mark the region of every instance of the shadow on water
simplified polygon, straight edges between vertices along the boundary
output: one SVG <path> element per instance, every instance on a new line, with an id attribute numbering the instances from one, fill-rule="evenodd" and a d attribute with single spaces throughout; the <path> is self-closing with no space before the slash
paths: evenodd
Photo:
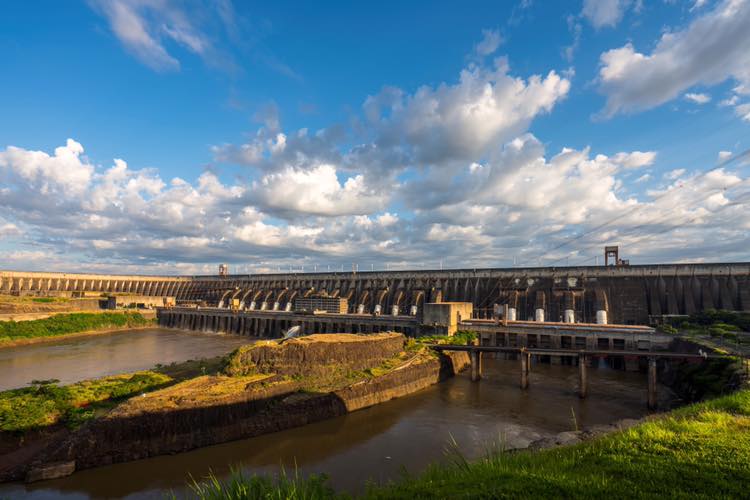
<path id="1" fill-rule="evenodd" d="M 276 473 L 281 465 L 291 472 L 296 466 L 301 474 L 327 473 L 336 489 L 361 491 L 367 480 L 385 481 L 398 478 L 404 468 L 413 474 L 422 470 L 430 463 L 445 459 L 445 450 L 452 435 L 466 457 L 475 458 L 483 455 L 495 443 L 509 448 L 523 446 L 534 440 L 567 430 L 612 422 L 624 418 L 638 418 L 646 414 L 646 377 L 642 374 L 613 370 L 603 367 L 590 370 L 589 397 L 583 401 L 576 394 L 577 367 L 539 364 L 533 366 L 528 391 L 519 390 L 519 362 L 485 359 L 484 377 L 480 383 L 471 383 L 465 374 L 410 396 L 340 417 L 267 435 L 200 449 L 172 456 L 165 456 L 78 472 L 67 478 L 28 485 L 0 486 L 0 496 L 42 498 L 100 498 L 125 496 L 163 498 L 164 490 L 184 491 L 188 477 L 202 478 L 212 471 L 220 478 L 228 475 L 231 466 L 237 466 L 250 473 Z M 661 386 L 660 403 L 664 408 L 671 403 L 671 393 Z"/>

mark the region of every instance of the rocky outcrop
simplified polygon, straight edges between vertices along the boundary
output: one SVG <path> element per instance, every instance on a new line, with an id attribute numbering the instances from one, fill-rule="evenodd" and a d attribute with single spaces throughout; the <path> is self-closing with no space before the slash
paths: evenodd
<path id="1" fill-rule="evenodd" d="M 274 341 L 260 342 L 237 349 L 230 357 L 227 369 L 229 375 L 246 375 L 252 373 L 272 373 L 290 376 L 312 376 L 328 370 L 331 365 L 350 370 L 362 370 L 376 366 L 393 357 L 404 349 L 405 337 L 397 333 L 380 333 L 366 335 L 344 334 L 323 334 L 291 339 L 282 342 Z"/>

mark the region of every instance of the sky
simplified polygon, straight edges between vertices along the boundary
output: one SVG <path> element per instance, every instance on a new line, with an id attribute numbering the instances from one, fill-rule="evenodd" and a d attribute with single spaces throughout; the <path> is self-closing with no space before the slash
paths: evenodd
<path id="1" fill-rule="evenodd" d="M 0 30 L 0 269 L 174 274 L 215 273 L 222 262 L 238 273 L 586 265 L 601 264 L 604 245 L 619 245 L 621 256 L 634 264 L 678 262 L 739 262 L 750 258 L 750 0 L 588 0 L 566 1 L 260 2 L 221 0 L 12 0 L 3 4 Z"/>

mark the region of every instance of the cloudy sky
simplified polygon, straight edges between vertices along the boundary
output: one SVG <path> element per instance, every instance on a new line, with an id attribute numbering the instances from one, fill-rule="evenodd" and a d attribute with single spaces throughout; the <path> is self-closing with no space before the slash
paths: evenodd
<path id="1" fill-rule="evenodd" d="M 750 260 L 750 26 L 750 0 L 630 0 L 414 2 L 243 2 L 227 0 L 100 0 L 55 2 L 10 0 L 0 16 L 0 260 L 1 269 L 213 274 L 223 261 L 235 272 L 383 269 L 595 264 L 604 244 L 618 244 L 631 263 Z"/>

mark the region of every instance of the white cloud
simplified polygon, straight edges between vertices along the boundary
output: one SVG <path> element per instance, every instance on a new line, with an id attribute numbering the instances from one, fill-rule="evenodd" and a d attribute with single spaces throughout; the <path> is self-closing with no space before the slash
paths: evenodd
<path id="1" fill-rule="evenodd" d="M 635 169 L 649 166 L 653 164 L 657 156 L 656 152 L 650 151 L 644 152 L 638 151 L 634 151 L 629 153 L 621 152 L 615 155 L 610 159 L 615 163 L 621 165 L 625 168 L 630 169 Z"/>
<path id="2" fill-rule="evenodd" d="M 456 161 L 464 162 L 478 160 L 491 146 L 504 142 L 525 131 L 535 117 L 552 109 L 569 92 L 570 82 L 551 70 L 545 77 L 534 75 L 527 80 L 510 76 L 506 60 L 498 59 L 493 70 L 473 65 L 461 72 L 459 82 L 453 85 L 442 84 L 435 88 L 424 86 L 411 95 L 389 89 L 367 99 L 365 109 L 372 125 L 379 131 L 378 144 L 384 147 L 402 146 L 411 149 L 417 164 L 444 164 Z"/>
<path id="3" fill-rule="evenodd" d="M 259 205 L 271 211 L 294 212 L 301 214 L 328 215 L 356 215 L 377 212 L 385 208 L 388 198 L 385 193 L 372 191 L 366 186 L 363 175 L 351 176 L 342 183 L 338 180 L 336 167 L 324 164 L 308 170 L 289 168 L 280 172 L 268 174 L 253 185 L 251 196 Z"/>
<path id="4" fill-rule="evenodd" d="M 55 149 L 54 156 L 38 151 L 30 151 L 9 145 L 4 151 L 0 151 L 0 179 L 4 180 L 5 188 L 0 189 L 0 195 L 10 192 L 10 186 L 21 184 L 27 185 L 34 189 L 46 194 L 57 193 L 77 195 L 85 191 L 90 183 L 95 168 L 80 159 L 84 148 L 77 142 L 68 138 L 66 145 Z"/>
<path id="5" fill-rule="evenodd" d="M 718 154 L 718 159 L 719 161 L 723 161 L 731 157 L 732 156 L 732 152 L 728 151 L 720 151 Z"/>
<path id="6" fill-rule="evenodd" d="M 735 110 L 736 115 L 740 117 L 742 120 L 750 122 L 750 103 L 744 103 L 746 104 L 736 105 Z"/>
<path id="7" fill-rule="evenodd" d="M 690 9 L 691 13 L 693 11 L 701 8 L 707 4 L 707 0 L 695 0 L 692 7 Z"/>
<path id="8" fill-rule="evenodd" d="M 685 99 L 699 105 L 705 104 L 711 101 L 711 96 L 705 93 L 686 93 L 684 96 Z"/>
<path id="9" fill-rule="evenodd" d="M 502 38 L 500 35 L 498 30 L 482 30 L 483 38 L 474 48 L 477 55 L 482 56 L 486 56 L 494 53 L 502 42 Z"/>
<path id="10" fill-rule="evenodd" d="M 214 13 L 214 7 L 197 12 L 203 6 L 168 0 L 89 0 L 90 4 L 107 19 L 112 32 L 127 51 L 144 64 L 156 71 L 174 71 L 180 69 L 180 62 L 167 48 L 166 43 L 171 42 L 201 57 L 209 65 L 229 68 L 233 66 L 227 55 L 217 50 L 211 42 L 211 37 L 196 24 L 215 14 L 221 19 L 226 30 L 230 32 L 237 27 L 228 22 L 234 11 L 227 2 L 219 2 L 218 11 Z"/>
<path id="11" fill-rule="evenodd" d="M 377 263 L 382 269 L 387 261 L 407 267 L 426 261 L 465 266 L 507 265 L 513 255 L 521 259 L 542 257 L 555 243 L 633 209 L 638 212 L 620 220 L 608 232 L 587 238 L 578 249 L 604 244 L 610 237 L 618 240 L 640 259 L 683 258 L 705 251 L 723 251 L 726 256 L 746 256 L 747 206 L 734 190 L 750 187 L 747 180 L 720 169 L 702 177 L 685 177 L 684 170 L 671 173 L 668 184 L 640 199 L 621 193 L 632 168 L 653 164 L 652 152 L 621 152 L 611 156 L 566 148 L 547 158 L 542 143 L 528 133 L 492 149 L 482 163 L 470 162 L 456 168 L 448 179 L 435 179 L 432 169 L 411 169 L 403 187 L 397 186 L 386 196 L 368 186 L 362 174 L 343 174 L 332 164 L 267 171 L 252 185 L 226 184 L 209 172 L 190 182 L 178 178 L 163 181 L 157 171 L 131 169 L 124 160 L 116 160 L 109 169 L 94 168 L 82 158 L 83 148 L 72 140 L 55 155 L 13 148 L 14 156 L 3 156 L 3 173 L 12 172 L 13 183 L 4 183 L 0 195 L 0 235 L 9 236 L 20 246 L 0 254 L 6 266 L 42 269 L 86 269 L 122 272 L 216 272 L 211 262 L 252 263 L 249 271 L 313 264 Z M 93 170 L 81 191 L 58 188 L 54 177 L 60 166 L 71 164 L 70 153 L 84 171 Z M 675 231 L 683 246 L 672 248 L 670 238 L 646 244 L 639 243 L 635 227 L 640 235 Z M 30 158 L 42 158 L 45 168 L 23 177 L 19 175 Z M 39 259 L 22 249 L 25 245 L 39 248 Z M 393 211 L 392 206 L 405 207 L 407 218 Z M 737 230 L 731 235 L 724 230 L 729 223 Z M 650 174 L 644 174 L 635 181 L 644 182 Z"/>
<path id="12" fill-rule="evenodd" d="M 608 100 L 603 114 L 610 116 L 620 112 L 632 112 L 651 108 L 675 98 L 687 89 L 697 85 L 711 86 L 732 78 L 743 84 L 750 82 L 750 32 L 747 28 L 750 24 L 750 0 L 725 0 L 714 9 L 697 18 L 684 30 L 664 33 L 651 54 L 639 53 L 631 43 L 603 53 L 600 58 L 599 85 Z"/>
<path id="13" fill-rule="evenodd" d="M 730 96 L 732 97 L 723 100 L 719 102 L 719 106 L 723 107 L 732 106 L 736 105 L 737 104 L 739 100 L 739 96 L 735 95 Z"/>
<path id="14" fill-rule="evenodd" d="M 664 178 L 671 180 L 675 180 L 679 178 L 685 174 L 686 170 L 682 168 L 678 169 L 675 169 L 665 173 Z"/>
<path id="15" fill-rule="evenodd" d="M 622 18 L 625 11 L 632 3 L 628 0 L 584 0 L 582 14 L 597 29 L 604 27 L 613 27 L 617 25 Z"/>
<path id="16" fill-rule="evenodd" d="M 638 177 L 634 182 L 637 183 L 641 183 L 649 181 L 652 177 L 651 174 L 646 173 Z"/>

